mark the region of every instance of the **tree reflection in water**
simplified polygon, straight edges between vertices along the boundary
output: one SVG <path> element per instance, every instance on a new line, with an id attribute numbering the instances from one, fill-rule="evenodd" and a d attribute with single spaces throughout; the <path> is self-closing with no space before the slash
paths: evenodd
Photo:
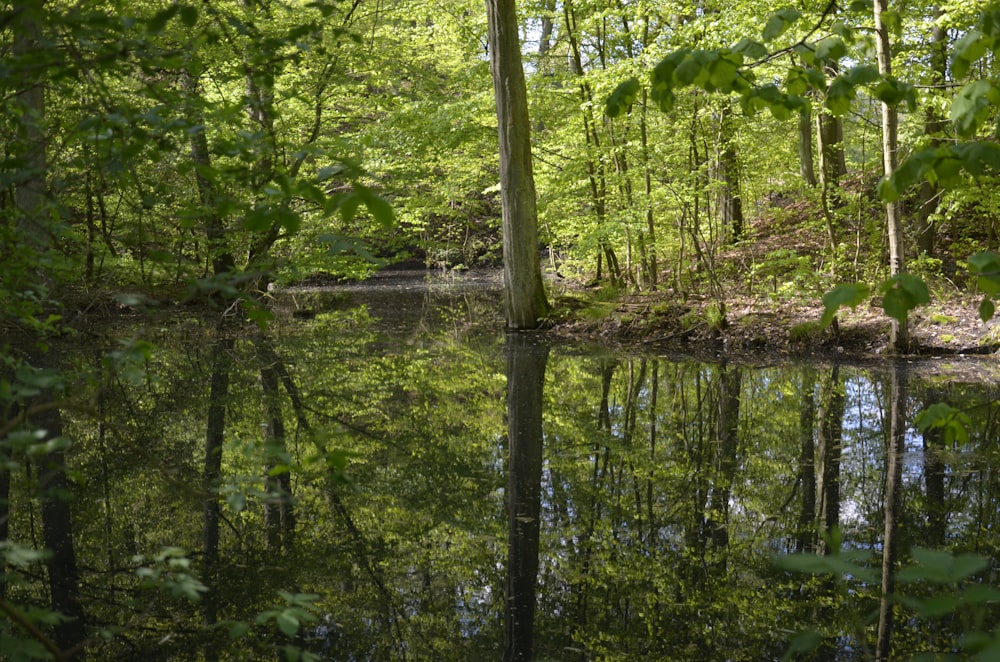
<path id="1" fill-rule="evenodd" d="M 916 369 L 894 385 L 889 371 L 855 366 L 721 364 L 541 344 L 535 335 L 498 334 L 498 290 L 439 284 L 388 292 L 310 296 L 311 320 L 296 319 L 280 300 L 266 337 L 239 329 L 220 347 L 212 320 L 181 319 L 144 331 L 156 349 L 131 377 L 123 364 L 80 384 L 68 398 L 100 407 L 67 404 L 62 419 L 74 543 L 86 627 L 125 627 L 87 640 L 92 659 L 190 658 L 209 643 L 201 618 L 208 611 L 219 625 L 210 649 L 224 659 L 269 659 L 291 644 L 337 659 L 777 659 L 796 631 L 814 629 L 824 638 L 820 656 L 852 658 L 877 649 L 881 554 L 889 530 L 902 566 L 916 544 L 993 556 L 1000 547 L 1000 498 L 995 441 L 999 427 L 995 384 L 922 378 Z M 895 602 L 891 655 L 959 650 L 964 625 L 959 617 L 928 623 Z M 821 560 L 859 550 L 873 552 L 864 564 L 877 578 L 840 580 L 791 574 L 774 566 L 774 555 L 799 552 Z M 42 510 L 35 475 L 10 462 L 8 537 L 31 545 Z M 962 409 L 970 420 L 967 442 L 912 427 L 916 412 L 939 400 Z M 44 562 L 30 572 L 8 573 L 7 596 L 50 604 Z M 182 597 L 193 584 L 165 547 L 184 549 L 214 593 L 201 606 Z M 170 579 L 174 595 L 144 591 L 138 568 Z M 60 347 L 63 363 L 92 361 L 94 349 Z M 203 539 L 206 480 L 215 492 L 208 545 Z M 206 429 L 223 446 L 206 471 Z M 990 605 L 977 614 L 984 632 L 995 626 L 997 615 Z M 215 369 L 224 355 L 229 376 L 225 399 Z M 896 585 L 920 594 L 921 585 Z"/>

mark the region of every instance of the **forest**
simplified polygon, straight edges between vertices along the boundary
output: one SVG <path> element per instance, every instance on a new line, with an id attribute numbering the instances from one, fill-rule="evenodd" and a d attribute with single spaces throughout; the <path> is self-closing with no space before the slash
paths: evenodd
<path id="1" fill-rule="evenodd" d="M 853 320 L 875 316 L 881 354 L 919 354 L 913 316 L 945 326 L 959 309 L 973 331 L 961 342 L 937 325 L 935 349 L 994 350 L 1000 339 L 991 326 L 1000 289 L 1000 119 L 1000 7 L 987 2 L 676 0 L 226 0 L 204 2 L 24 0 L 0 3 L 0 357 L 0 651 L 10 659 L 313 659 L 342 630 L 343 659 L 436 659 L 460 633 L 465 655 L 489 655 L 502 579 L 491 560 L 505 513 L 495 470 L 515 430 L 516 338 L 479 353 L 482 330 L 547 330 L 709 341 L 738 328 L 747 309 L 783 325 L 788 307 L 809 306 L 809 317 L 779 329 L 782 344 L 846 346 Z M 748 494 L 749 511 L 728 512 L 742 472 L 765 472 L 735 440 L 755 428 L 781 443 L 768 421 L 840 438 L 821 411 L 849 418 L 837 394 L 882 412 L 878 433 L 857 429 L 861 444 L 882 433 L 890 450 L 915 430 L 944 444 L 982 446 L 995 426 L 992 391 L 937 384 L 908 387 L 897 375 L 802 372 L 792 376 L 633 358 L 577 364 L 525 347 L 536 363 L 534 406 L 559 400 L 571 414 L 545 414 L 546 438 L 560 453 L 547 460 L 542 545 L 569 545 L 566 575 L 556 560 L 533 568 L 554 593 L 539 599 L 539 618 L 556 631 L 559 613 L 576 613 L 584 625 L 551 636 L 546 654 L 611 659 L 640 655 L 701 659 L 752 644 L 747 655 L 779 659 L 794 633 L 851 616 L 825 602 L 831 584 L 795 588 L 776 573 L 773 588 L 792 601 L 780 615 L 758 612 L 754 637 L 725 643 L 707 630 L 669 634 L 695 617 L 694 600 L 723 593 L 708 568 L 763 567 L 772 551 L 827 555 L 840 531 L 861 548 L 888 505 L 867 507 L 855 529 L 796 492 L 821 526 L 810 538 L 778 492 Z M 301 288 L 343 287 L 413 268 L 448 278 L 482 270 L 503 271 L 502 316 L 471 294 L 434 322 L 452 333 L 412 330 L 405 359 L 377 332 L 373 309 L 350 312 Z M 997 542 L 962 521 L 952 540 L 935 519 L 933 540 L 972 556 L 915 558 L 952 567 L 956 587 L 976 572 Z M 909 652 L 997 650 L 995 631 L 965 643 L 907 624 L 897 642 Z M 954 500 L 996 516 L 994 470 L 978 466 L 950 483 Z M 677 574 L 641 576 L 642 555 L 615 558 L 614 517 L 636 527 L 623 532 Z M 708 610 L 719 633 L 768 587 L 736 586 Z M 804 390 L 777 403 L 773 421 L 740 398 L 789 382 Z M 589 455 L 575 447 L 592 394 L 600 440 Z M 469 511 L 453 507 L 439 485 L 462 486 L 481 498 Z M 892 645 L 882 626 L 857 649 L 886 660 Z M 489 569 L 485 576 L 437 555 L 451 544 Z M 634 439 L 644 424 L 656 466 L 645 475 Z M 321 605 L 318 576 L 335 576 L 343 596 Z M 591 574 L 602 553 L 623 568 L 614 581 Z M 756 538 L 767 511 L 786 528 L 765 543 Z M 743 340 L 751 351 L 775 349 L 773 328 Z M 804 468 L 791 479 L 822 495 L 822 481 Z M 433 514 L 411 514 L 402 494 L 433 503 Z M 681 483 L 655 484 L 708 470 L 692 494 Z M 992 618 L 997 596 L 988 591 L 971 600 Z M 662 429 L 675 430 L 678 455 L 657 444 Z M 425 469 L 408 484 L 397 475 L 412 460 Z M 706 405 L 710 432 L 685 416 Z M 929 513 L 948 499 L 923 487 Z M 788 444 L 773 452 L 794 464 L 799 450 Z M 660 390 L 683 411 L 659 412 Z M 829 654 L 830 636 L 800 650 Z M 365 483 L 382 490 L 369 504 L 358 492 Z M 445 418 L 431 423 L 412 412 L 435 409 Z M 827 564 L 856 579 L 860 566 Z M 322 620 L 341 608 L 351 623 Z M 877 594 L 850 593 L 869 608 Z"/>

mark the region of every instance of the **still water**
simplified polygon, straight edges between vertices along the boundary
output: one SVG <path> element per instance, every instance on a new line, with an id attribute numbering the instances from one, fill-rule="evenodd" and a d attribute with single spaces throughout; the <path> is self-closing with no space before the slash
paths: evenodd
<path id="1" fill-rule="evenodd" d="M 119 334 L 148 341 L 152 350 L 137 364 L 123 348 L 121 364 L 87 388 L 98 409 L 69 416 L 69 463 L 78 487 L 72 510 L 85 612 L 108 641 L 93 643 L 96 659 L 275 659 L 288 644 L 331 660 L 771 660 L 798 645 L 816 659 L 874 659 L 882 617 L 890 613 L 892 658 L 967 650 L 970 632 L 996 638 L 996 597 L 969 598 L 969 587 L 1000 586 L 996 561 L 1000 538 L 996 384 L 967 383 L 947 373 L 926 377 L 912 365 L 748 364 L 622 353 L 547 342 L 538 334 L 503 334 L 497 276 L 431 277 L 410 274 L 352 286 L 275 293 L 275 318 L 264 331 L 239 323 L 216 325 L 197 319 L 152 323 Z M 209 588 L 199 601 L 137 585 L 137 566 L 168 582 L 195 577 Z M 917 413 L 935 403 L 948 403 L 964 415 L 962 428 L 916 427 Z M 896 607 L 881 599 L 887 548 L 910 573 L 891 586 Z M 929 554 L 927 548 L 977 555 L 970 577 L 954 572 L 955 557 Z M 14 510 L 11 527 L 22 536 L 33 529 L 32 512 Z"/>

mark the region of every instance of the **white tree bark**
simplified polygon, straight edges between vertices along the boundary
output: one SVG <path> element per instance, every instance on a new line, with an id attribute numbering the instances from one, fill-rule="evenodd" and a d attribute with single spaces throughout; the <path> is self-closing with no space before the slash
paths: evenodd
<path id="1" fill-rule="evenodd" d="M 895 276 L 905 270 L 903 246 L 903 236 L 898 202 L 886 203 L 886 214 L 889 249 L 889 261 L 890 275 Z M 895 108 L 883 101 L 882 106 L 882 122 L 883 168 L 885 177 L 889 178 L 897 167 L 898 118 Z M 884 77 L 891 76 L 891 53 L 888 29 L 883 20 L 883 14 L 887 9 L 889 0 L 874 0 L 874 18 L 876 34 L 876 46 L 879 72 Z M 891 320 L 890 343 L 893 350 L 901 353 L 909 350 L 909 335 L 906 321 Z"/>

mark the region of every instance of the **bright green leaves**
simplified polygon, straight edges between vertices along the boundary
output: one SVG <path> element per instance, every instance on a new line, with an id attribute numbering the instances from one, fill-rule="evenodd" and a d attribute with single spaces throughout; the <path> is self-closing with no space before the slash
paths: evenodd
<path id="1" fill-rule="evenodd" d="M 843 116 L 847 114 L 856 96 L 855 88 L 842 76 L 834 79 L 829 88 L 826 95 L 825 105 L 834 116 Z"/>
<path id="2" fill-rule="evenodd" d="M 876 67 L 869 65 L 861 65 L 851 69 L 836 77 L 831 83 L 827 92 L 825 104 L 832 114 L 836 116 L 842 116 L 847 114 L 856 96 L 858 87 L 870 85 L 882 81 L 881 77 Z"/>
<path id="3" fill-rule="evenodd" d="M 630 110 L 641 90 L 641 85 L 638 78 L 632 77 L 617 86 L 606 101 L 605 112 L 610 118 L 618 117 Z"/>
<path id="4" fill-rule="evenodd" d="M 801 18 L 801 12 L 793 8 L 785 8 L 776 12 L 770 17 L 766 23 L 762 33 L 762 38 L 764 42 L 769 42 L 774 40 L 781 36 Z"/>
<path id="5" fill-rule="evenodd" d="M 905 323 L 909 311 L 930 301 L 928 288 L 921 278 L 909 274 L 900 273 L 884 282 L 878 290 L 883 295 L 882 304 L 883 310 L 888 316 Z M 838 285 L 826 293 L 822 300 L 824 312 L 820 322 L 821 328 L 830 325 L 839 309 L 846 306 L 855 308 L 866 300 L 870 293 L 870 287 L 861 283 Z"/>
<path id="6" fill-rule="evenodd" d="M 902 163 L 888 180 L 884 179 L 879 183 L 878 194 L 886 202 L 894 202 L 908 189 L 923 180 L 948 188 L 962 184 L 966 174 L 977 178 L 989 170 L 1000 171 L 1000 145 L 990 142 L 972 142 L 922 150 L 912 154 Z"/>
<path id="7" fill-rule="evenodd" d="M 848 54 L 848 48 L 842 39 L 838 37 L 829 37 L 817 42 L 814 53 L 814 59 L 818 64 L 825 61 L 836 62 Z"/>
<path id="8" fill-rule="evenodd" d="M 957 442 L 963 444 L 968 441 L 968 427 L 972 424 L 970 419 L 965 413 L 958 410 L 945 403 L 935 403 L 922 411 L 916 416 L 914 423 L 921 432 L 926 432 L 933 429 L 938 429 L 942 431 L 945 440 L 949 445 Z"/>
<path id="9" fill-rule="evenodd" d="M 790 118 L 793 111 L 802 111 L 808 102 L 803 98 L 784 94 L 775 85 L 771 84 L 751 89 L 741 96 L 740 103 L 745 114 L 751 115 L 762 109 L 768 109 L 776 119 L 783 120 Z"/>
<path id="10" fill-rule="evenodd" d="M 867 285 L 860 283 L 853 284 L 841 284 L 836 286 L 824 295 L 822 299 L 824 310 L 820 325 L 824 328 L 830 325 L 841 307 L 848 306 L 855 308 L 866 300 L 870 293 L 870 289 Z"/>
<path id="11" fill-rule="evenodd" d="M 723 49 L 711 50 L 680 49 L 665 56 L 654 68 L 651 75 L 651 99 L 664 113 L 672 110 L 676 98 L 674 90 L 690 86 L 699 87 L 709 92 L 720 92 L 724 93 L 741 92 L 745 93 L 751 89 L 749 77 L 740 69 L 744 63 L 744 51 Z M 625 112 L 639 93 L 639 80 L 629 79 L 618 86 L 605 103 L 608 116 L 615 117 Z M 743 49 L 755 50 L 751 42 L 746 42 Z"/>
<path id="12" fill-rule="evenodd" d="M 811 90 L 823 90 L 826 86 L 825 78 L 819 69 L 812 67 L 802 67 L 794 65 L 788 68 L 785 81 L 785 89 L 789 95 L 796 96 L 802 96 Z"/>
<path id="13" fill-rule="evenodd" d="M 1000 293 L 1000 256 L 993 252 L 980 252 L 969 257 L 968 261 L 970 273 L 976 277 L 976 285 L 984 293 L 984 297 L 980 304 L 979 309 L 980 318 L 985 322 L 993 318 L 995 311 L 994 301 Z"/>
<path id="14" fill-rule="evenodd" d="M 651 81 L 654 89 L 661 88 L 673 89 L 693 85 L 711 92 L 728 92 L 741 91 L 749 85 L 739 70 L 743 63 L 743 54 L 725 49 L 711 50 L 682 49 L 667 56 L 654 68 Z"/>
<path id="15" fill-rule="evenodd" d="M 759 60 L 765 58 L 769 53 L 766 47 L 759 42 L 744 38 L 733 47 L 733 51 L 742 55 L 746 58 L 753 60 Z"/>
<path id="16" fill-rule="evenodd" d="M 906 322 L 909 311 L 921 305 L 927 304 L 930 300 L 928 288 L 922 279 L 913 275 L 905 273 L 901 273 L 892 277 L 883 283 L 879 290 L 883 295 L 882 305 L 883 309 L 888 316 L 897 320 L 902 324 Z"/>
<path id="17" fill-rule="evenodd" d="M 979 80 L 966 85 L 958 94 L 952 104 L 950 118 L 954 125 L 957 133 L 961 136 L 968 137 L 976 133 L 980 125 L 986 118 L 991 108 L 1000 105 L 1000 92 L 992 81 L 984 80 Z"/>

